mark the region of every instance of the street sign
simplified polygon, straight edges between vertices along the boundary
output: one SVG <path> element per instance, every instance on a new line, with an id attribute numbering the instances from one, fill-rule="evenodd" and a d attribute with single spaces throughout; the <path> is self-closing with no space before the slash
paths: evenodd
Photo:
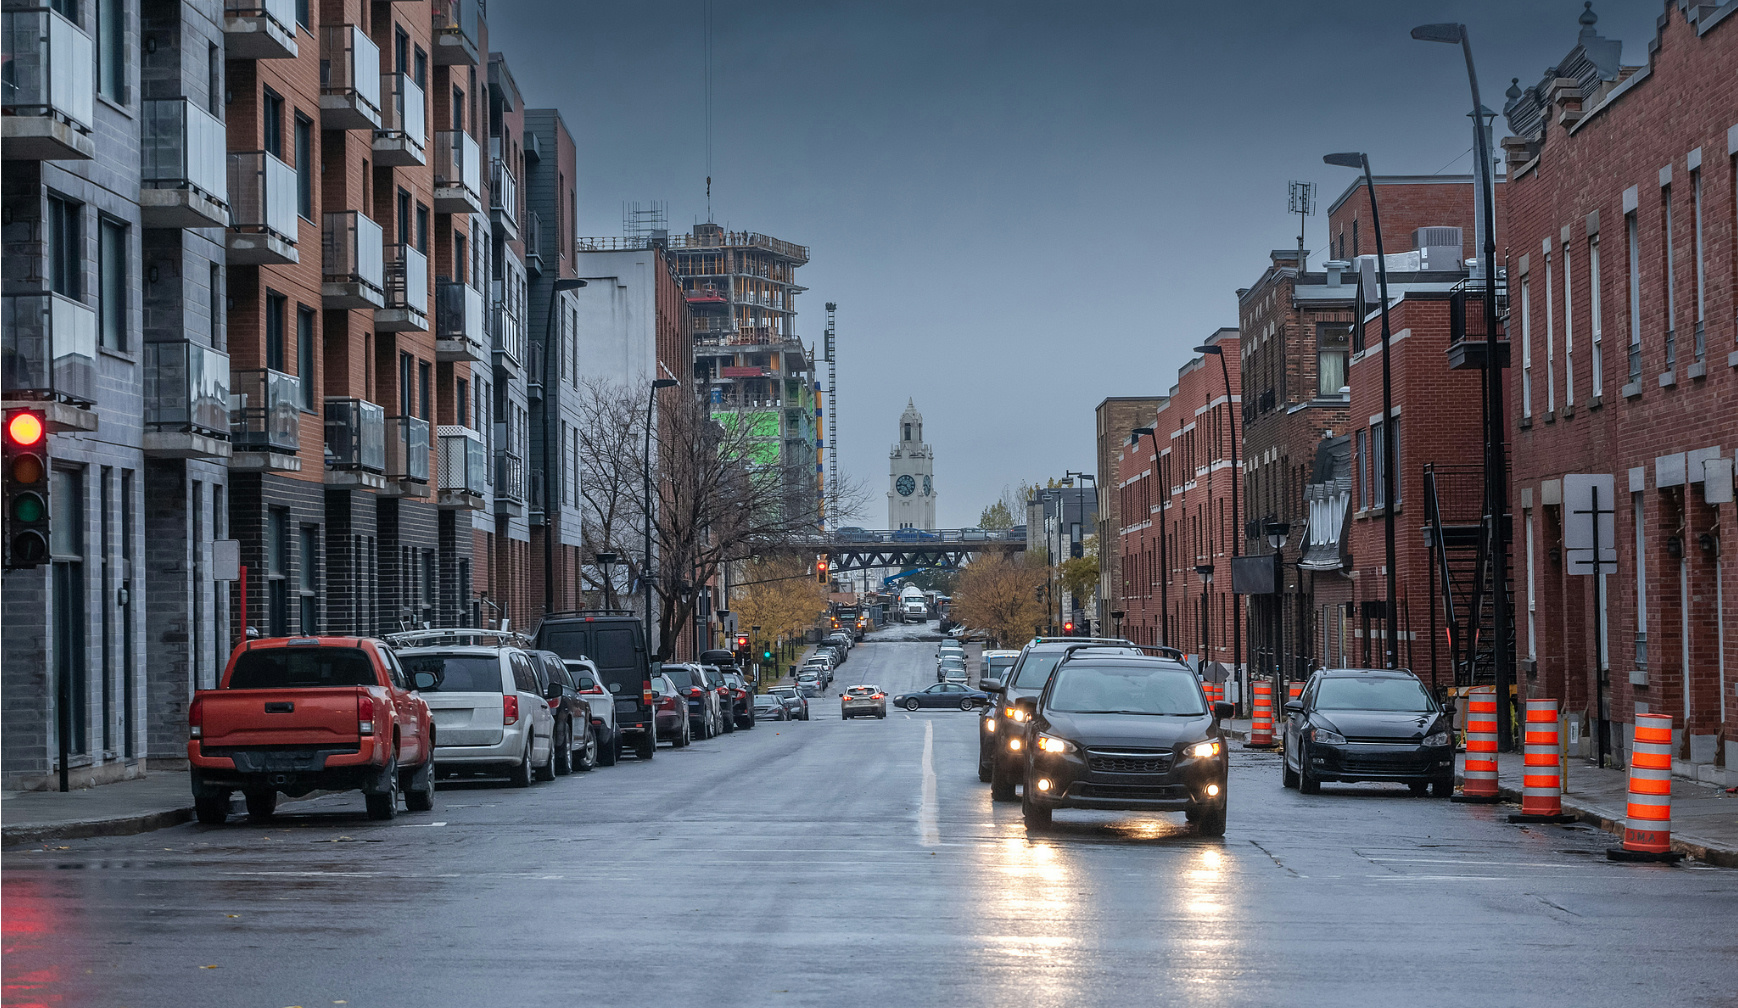
<path id="1" fill-rule="evenodd" d="M 212 580 L 226 582 L 236 581 L 240 579 L 240 540 L 229 539 L 212 541 Z"/>
<path id="2" fill-rule="evenodd" d="M 1591 575 L 1598 566 L 1608 573 L 1616 569 L 1614 502 L 1614 477 L 1610 474 L 1566 474 L 1563 479 L 1564 541 L 1571 575 Z M 1594 554 L 1597 545 L 1599 562 L 1596 566 Z"/>

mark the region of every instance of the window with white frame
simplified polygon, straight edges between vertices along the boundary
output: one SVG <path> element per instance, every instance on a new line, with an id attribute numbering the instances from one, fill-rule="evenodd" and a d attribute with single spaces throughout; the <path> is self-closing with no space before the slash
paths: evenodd
<path id="1" fill-rule="evenodd" d="M 1554 304 L 1552 262 L 1547 239 L 1546 250 L 1543 254 L 1545 289 L 1544 294 L 1545 306 L 1545 332 L 1546 388 L 1545 411 L 1547 415 L 1554 413 L 1556 406 L 1555 338 L 1554 325 Z"/>
<path id="2" fill-rule="evenodd" d="M 1628 311 L 1629 317 L 1628 374 L 1631 382 L 1638 382 L 1641 374 L 1641 330 L 1639 237 L 1636 214 L 1632 211 L 1625 215 L 1628 259 Z"/>
<path id="3" fill-rule="evenodd" d="M 1573 353 L 1574 347 L 1573 340 L 1572 265 L 1572 254 L 1569 246 L 1566 242 L 1562 249 L 1563 293 L 1564 324 L 1563 329 L 1564 371 L 1564 401 L 1566 406 L 1573 407 L 1575 403 L 1575 386 Z"/>
<path id="4" fill-rule="evenodd" d="M 1521 280 L 1521 405 L 1523 418 L 1532 418 L 1531 334 L 1530 291 L 1530 277 L 1523 276 Z"/>
<path id="5" fill-rule="evenodd" d="M 1588 253 L 1589 261 L 1589 298 L 1591 337 L 1590 359 L 1591 395 L 1596 398 L 1602 396 L 1603 385 L 1601 279 L 1600 274 L 1600 250 L 1598 234 L 1589 237 Z"/>

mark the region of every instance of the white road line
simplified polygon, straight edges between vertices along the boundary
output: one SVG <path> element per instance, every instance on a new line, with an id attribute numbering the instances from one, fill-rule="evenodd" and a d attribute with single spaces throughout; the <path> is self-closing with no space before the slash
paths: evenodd
<path id="1" fill-rule="evenodd" d="M 933 722 L 926 722 L 922 762 L 922 783 L 920 808 L 918 818 L 918 828 L 920 843 L 925 846 L 939 846 L 939 837 L 936 786 L 936 775 L 933 764 Z"/>

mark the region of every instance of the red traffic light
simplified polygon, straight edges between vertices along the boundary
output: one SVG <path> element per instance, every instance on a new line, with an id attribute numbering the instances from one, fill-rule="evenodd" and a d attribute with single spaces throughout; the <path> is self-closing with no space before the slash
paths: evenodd
<path id="1" fill-rule="evenodd" d="M 736 648 L 739 650 L 745 650 L 749 645 L 749 640 L 747 634 L 739 634 L 736 638 Z"/>
<path id="2" fill-rule="evenodd" d="M 1063 624 L 1064 635 L 1073 635 L 1075 632 L 1075 625 L 1073 621 L 1068 621 Z"/>
<path id="3" fill-rule="evenodd" d="M 34 447 L 42 441 L 45 431 L 43 419 L 33 412 L 22 411 L 12 415 L 7 421 L 6 430 L 7 436 L 13 445 L 20 447 Z"/>

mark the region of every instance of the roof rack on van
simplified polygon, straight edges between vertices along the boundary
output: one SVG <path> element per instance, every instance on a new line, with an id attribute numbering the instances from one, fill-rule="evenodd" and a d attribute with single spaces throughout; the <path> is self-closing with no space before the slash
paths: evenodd
<path id="1" fill-rule="evenodd" d="M 532 641 L 516 631 L 481 628 L 434 628 L 425 630 L 409 631 L 384 635 L 382 639 L 395 648 L 405 648 L 443 645 L 470 646 L 500 646 L 531 647 Z"/>
<path id="2" fill-rule="evenodd" d="M 1113 643 L 1105 641 L 1085 642 L 1066 648 L 1058 665 L 1071 659 L 1075 652 L 1088 649 L 1130 648 L 1143 652 L 1156 652 L 1158 656 L 1184 662 L 1186 657 L 1178 649 L 1162 645 L 1142 645 L 1127 643 Z"/>
<path id="3" fill-rule="evenodd" d="M 636 615 L 632 610 L 624 609 L 598 609 L 584 609 L 557 611 L 545 613 L 542 618 L 546 620 L 557 617 L 592 616 L 632 616 Z"/>

